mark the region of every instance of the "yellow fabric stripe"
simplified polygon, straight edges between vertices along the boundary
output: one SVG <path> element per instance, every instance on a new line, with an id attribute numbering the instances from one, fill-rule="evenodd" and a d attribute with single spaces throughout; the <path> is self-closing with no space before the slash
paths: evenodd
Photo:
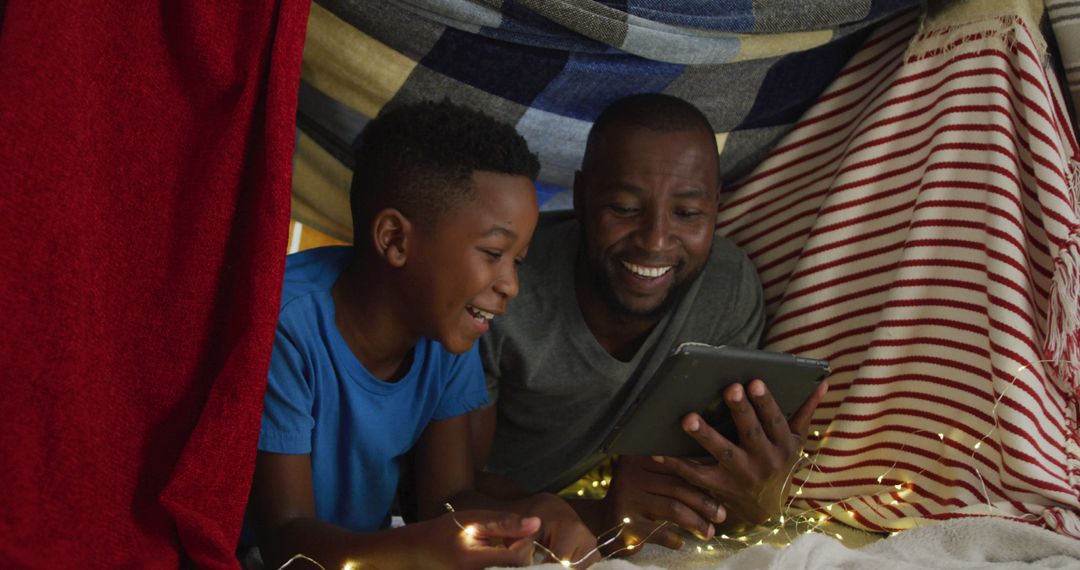
<path id="1" fill-rule="evenodd" d="M 296 147 L 292 185 L 292 217 L 307 226 L 311 226 L 336 239 L 351 242 L 352 223 L 349 205 L 349 191 L 352 175 L 352 171 L 317 144 L 314 140 L 300 132 Z"/>
<path id="2" fill-rule="evenodd" d="M 401 87 L 417 63 L 355 28 L 313 2 L 309 19 L 303 57 L 302 78 L 329 96 L 369 117 L 374 117 Z"/>
<path id="3" fill-rule="evenodd" d="M 731 62 L 737 62 L 785 55 L 791 53 L 807 50 L 828 43 L 833 37 L 833 31 L 829 30 L 762 35 L 739 34 L 740 48 L 739 52 Z"/>

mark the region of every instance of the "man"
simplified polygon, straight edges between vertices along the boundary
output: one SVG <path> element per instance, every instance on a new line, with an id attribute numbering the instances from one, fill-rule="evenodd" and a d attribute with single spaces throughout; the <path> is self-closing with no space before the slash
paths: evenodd
<path id="1" fill-rule="evenodd" d="M 494 405 L 474 416 L 479 458 L 491 453 L 485 469 L 525 490 L 559 490 L 606 460 L 598 448 L 617 416 L 637 394 L 672 348 L 685 341 L 757 347 L 764 327 L 762 290 L 755 268 L 737 246 L 713 233 L 719 200 L 718 150 L 709 121 L 690 103 L 666 95 L 644 93 L 613 102 L 595 121 L 574 186 L 574 216 L 543 216 L 521 271 L 521 292 L 513 313 L 494 323 L 480 345 Z M 631 542 L 649 534 L 659 521 L 669 521 L 709 539 L 720 524 L 758 523 L 779 510 L 783 483 L 805 440 L 809 419 L 825 391 L 824 383 L 789 422 L 759 379 L 747 387 L 733 385 L 723 394 L 740 430 L 738 446 L 712 430 L 696 413 L 684 417 L 682 426 L 712 457 L 707 461 L 689 461 L 677 458 L 621 457 L 615 462 L 611 486 L 604 501 L 575 501 L 575 510 L 597 534 L 616 526 L 627 515 L 636 523 L 626 534 Z M 683 541 L 669 526 L 651 534 L 648 540 L 677 549 Z"/>

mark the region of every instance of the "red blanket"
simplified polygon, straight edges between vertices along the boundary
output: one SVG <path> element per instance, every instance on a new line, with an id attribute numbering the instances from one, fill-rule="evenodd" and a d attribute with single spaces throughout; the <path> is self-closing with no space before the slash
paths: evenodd
<path id="1" fill-rule="evenodd" d="M 308 0 L 58 2 L 45 0 L 13 0 L 0 6 L 0 209 L 4 223 L 0 245 L 0 419 L 0 567 L 174 567 L 186 561 L 200 567 L 236 567 L 233 555 L 252 473 L 268 359 L 279 300 L 287 226 L 296 98 Z"/>

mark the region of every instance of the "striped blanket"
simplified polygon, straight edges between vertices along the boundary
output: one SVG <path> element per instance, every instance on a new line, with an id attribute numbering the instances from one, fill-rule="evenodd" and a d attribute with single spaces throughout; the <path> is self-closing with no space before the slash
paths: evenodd
<path id="1" fill-rule="evenodd" d="M 1033 522 L 1080 539 L 1080 464 L 1077 423 L 1080 376 L 1080 216 L 1077 211 L 1078 148 L 1057 84 L 1044 66 L 1043 43 L 1020 17 L 1011 16 L 938 27 L 926 24 L 913 40 L 919 21 L 913 17 L 898 19 L 880 28 L 764 162 L 729 195 L 717 227 L 749 252 L 762 274 L 770 317 L 767 348 L 828 359 L 833 363 L 832 388 L 814 421 L 807 459 L 793 476 L 794 503 L 831 519 L 874 530 L 896 531 L 937 519 L 992 515 Z"/>

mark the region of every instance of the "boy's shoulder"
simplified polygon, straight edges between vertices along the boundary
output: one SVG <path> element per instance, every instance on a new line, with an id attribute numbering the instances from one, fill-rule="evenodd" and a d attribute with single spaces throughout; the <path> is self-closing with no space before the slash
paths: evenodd
<path id="1" fill-rule="evenodd" d="M 328 292 L 350 261 L 354 249 L 350 246 L 328 246 L 307 250 L 289 255 L 286 259 L 286 266 L 282 290 L 281 307 L 283 311 L 289 303 L 299 298 L 322 292 Z"/>

